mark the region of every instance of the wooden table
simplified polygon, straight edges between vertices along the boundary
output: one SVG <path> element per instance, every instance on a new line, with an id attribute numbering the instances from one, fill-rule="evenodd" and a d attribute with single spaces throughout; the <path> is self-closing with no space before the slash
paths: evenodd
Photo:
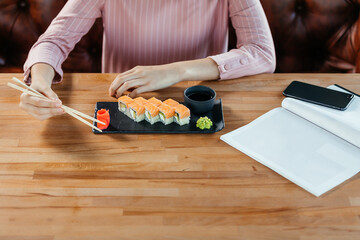
<path id="1" fill-rule="evenodd" d="M 360 93 L 360 75 L 326 74 L 283 74 L 261 75 L 234 80 L 200 83 L 215 88 L 218 98 L 222 98 L 226 125 L 224 130 L 215 134 L 205 135 L 160 135 L 155 134 L 143 135 L 95 135 L 88 126 L 67 115 L 40 122 L 29 116 L 18 107 L 20 93 L 4 85 L 14 76 L 21 78 L 20 74 L 0 74 L 0 240 L 58 240 L 89 239 L 93 240 L 126 239 L 204 239 L 208 240 L 243 239 L 315 239 L 360 239 L 360 180 L 358 175 L 331 191 L 317 198 L 249 157 L 221 141 L 219 136 L 246 124 L 268 111 L 279 106 L 283 98 L 282 90 L 294 79 L 325 86 L 336 83 L 356 92 Z M 62 84 L 52 87 L 65 104 L 92 116 L 96 101 L 116 101 L 107 95 L 109 85 L 114 78 L 115 74 L 67 74 Z M 168 89 L 142 95 L 145 99 L 154 96 L 163 100 L 169 97 L 181 101 L 184 89 L 200 82 L 184 82 Z"/>

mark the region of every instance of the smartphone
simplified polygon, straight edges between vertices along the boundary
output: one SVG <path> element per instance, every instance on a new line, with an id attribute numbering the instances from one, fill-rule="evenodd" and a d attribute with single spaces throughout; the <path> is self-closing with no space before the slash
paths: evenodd
<path id="1" fill-rule="evenodd" d="M 326 88 L 305 83 L 297 81 L 293 81 L 283 92 L 283 96 L 294 98 L 308 102 L 331 108 L 344 111 L 343 110 L 347 109 L 351 102 L 354 98 L 354 94 L 346 93 Z"/>

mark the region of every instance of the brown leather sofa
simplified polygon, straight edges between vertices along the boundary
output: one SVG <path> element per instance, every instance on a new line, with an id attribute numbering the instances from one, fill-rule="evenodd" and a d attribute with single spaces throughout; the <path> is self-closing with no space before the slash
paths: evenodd
<path id="1" fill-rule="evenodd" d="M 360 72 L 360 34 L 358 30 L 360 23 L 359 15 L 360 5 L 359 0 L 261 0 L 272 31 L 276 49 L 277 59 L 277 65 L 276 72 Z M 44 31 L 66 2 L 66 0 L 0 0 L 0 72 L 22 72 L 22 66 L 32 45 Z M 102 24 L 100 18 L 87 35 L 80 41 L 63 66 L 64 72 L 100 72 L 101 66 Z M 229 48 L 233 48 L 235 41 L 234 31 L 230 28 Z"/>
<path id="2" fill-rule="evenodd" d="M 52 20 L 58 13 L 67 1 L 65 0 L 0 0 L 0 72 L 23 72 L 22 68 L 31 47 L 42 33 L 46 30 Z M 102 33 L 103 29 L 101 20 L 99 18 L 87 35 L 82 38 L 63 65 L 64 72 L 101 72 L 101 59 Z"/>

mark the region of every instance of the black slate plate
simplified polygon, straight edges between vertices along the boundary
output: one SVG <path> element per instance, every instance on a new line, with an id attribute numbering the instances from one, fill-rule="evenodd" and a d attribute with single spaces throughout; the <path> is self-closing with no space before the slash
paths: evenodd
<path id="1" fill-rule="evenodd" d="M 109 110 L 110 116 L 110 123 L 107 129 L 103 130 L 103 133 L 93 129 L 93 132 L 97 134 L 122 133 L 188 133 L 214 133 L 223 129 L 225 125 L 223 116 L 222 103 L 221 99 L 216 99 L 213 109 L 209 112 L 200 116 L 191 113 L 190 119 L 190 123 L 187 125 L 180 126 L 174 122 L 168 125 L 158 122 L 152 125 L 145 120 L 141 122 L 137 123 L 135 122 L 118 110 L 118 102 L 97 102 L 95 109 L 95 119 L 96 117 L 96 112 L 100 109 L 104 108 Z M 202 130 L 196 127 L 196 123 L 199 118 L 205 116 L 206 116 L 212 120 L 213 124 L 212 129 L 206 129 Z"/>

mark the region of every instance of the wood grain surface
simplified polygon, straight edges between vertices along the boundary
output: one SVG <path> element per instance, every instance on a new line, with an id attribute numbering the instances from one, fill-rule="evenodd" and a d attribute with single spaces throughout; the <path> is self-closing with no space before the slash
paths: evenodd
<path id="1" fill-rule="evenodd" d="M 246 124 L 273 108 L 279 107 L 283 98 L 282 92 L 293 79 L 324 86 L 336 83 L 360 94 L 360 75 L 352 74 L 268 74 L 227 81 L 200 82 L 183 82 L 165 90 L 140 95 L 146 98 L 154 96 L 163 100 L 170 97 L 181 102 L 183 92 L 188 86 L 200 84 L 212 87 L 223 101 L 225 129 L 215 134 L 181 135 L 134 134 L 94 135 L 88 126 L 67 115 L 40 122 L 29 116 L 18 107 L 20 93 L 6 86 L 13 76 L 21 78 L 21 74 L 0 74 L 0 240 L 58 240 L 163 239 L 175 240 L 186 239 L 226 240 L 241 239 L 299 239 L 303 240 L 336 239 L 348 240 L 360 239 L 360 183 L 359 174 L 331 191 L 317 198 L 271 170 L 221 141 L 219 136 Z M 96 101 L 116 101 L 108 96 L 108 88 L 116 74 L 67 74 L 61 84 L 53 86 L 63 103 L 92 116 Z"/>

